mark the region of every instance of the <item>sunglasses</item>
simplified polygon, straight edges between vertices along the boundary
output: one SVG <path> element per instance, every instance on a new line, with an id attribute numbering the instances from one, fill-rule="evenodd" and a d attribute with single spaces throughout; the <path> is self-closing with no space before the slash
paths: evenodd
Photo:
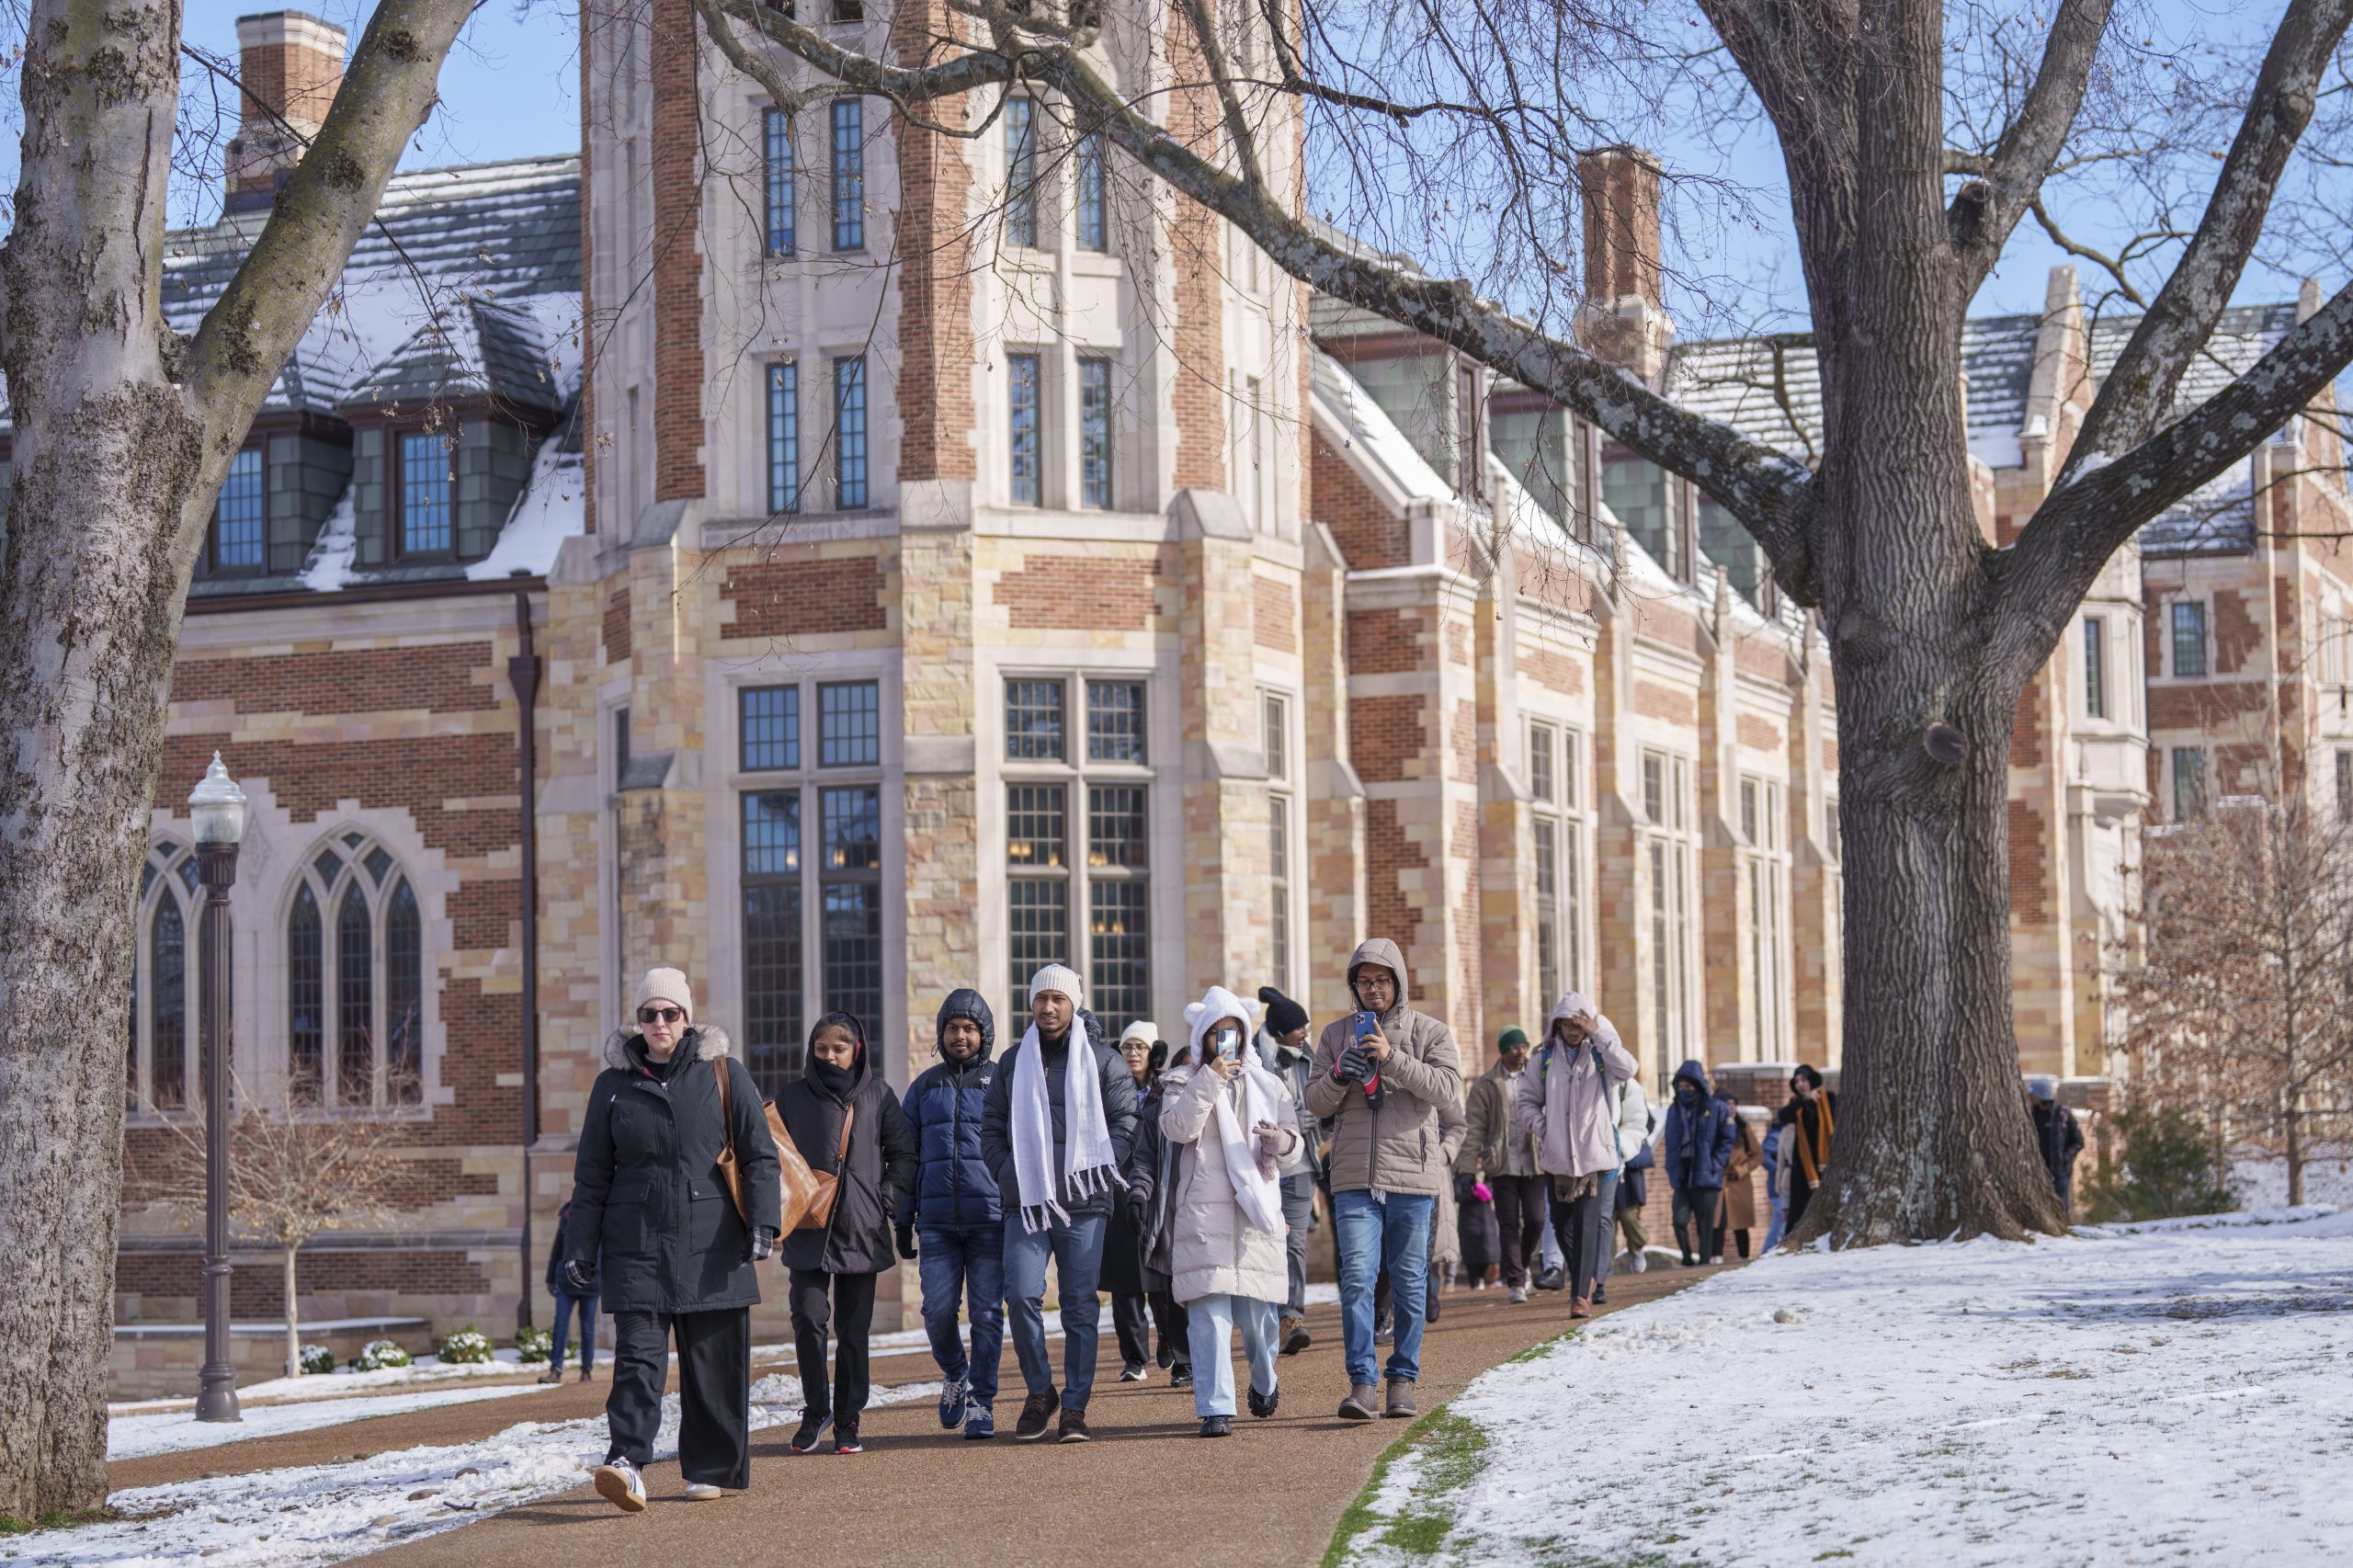
<path id="1" fill-rule="evenodd" d="M 657 1021 L 672 1024 L 681 1021 L 685 1016 L 683 1010 L 676 1007 L 645 1007 L 638 1010 L 637 1018 L 641 1024 L 650 1024 Z"/>

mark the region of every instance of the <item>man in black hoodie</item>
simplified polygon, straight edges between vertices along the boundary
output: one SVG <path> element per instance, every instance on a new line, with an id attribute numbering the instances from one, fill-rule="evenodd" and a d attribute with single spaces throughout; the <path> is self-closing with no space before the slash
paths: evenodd
<path id="1" fill-rule="evenodd" d="M 1122 1171 L 1131 1153 L 1136 1112 L 1133 1079 L 1123 1060 L 1102 1040 L 1083 1006 L 1079 976 L 1063 965 L 1049 965 L 1031 979 L 1032 1025 L 1001 1063 L 985 1096 L 982 1131 L 983 1154 L 998 1182 L 1005 1231 L 1005 1286 L 1011 1335 L 1029 1393 L 1015 1436 L 1024 1441 L 1043 1437 L 1060 1402 L 1059 1441 L 1086 1441 L 1086 1409 L 1091 1392 L 1098 1346 L 1097 1285 L 1111 1206 L 1126 1199 Z M 1047 1353 L 1042 1311 L 1046 1266 L 1051 1256 L 1058 1275 L 1066 1387 L 1057 1394 Z M 1025 1055 L 1032 1056 L 1042 1079 L 1044 1109 L 1020 1094 Z M 1074 1127 L 1069 1103 L 1074 1083 L 1083 1096 L 1084 1126 Z M 1022 1173 L 1026 1166 L 1040 1187 L 1025 1195 Z"/>

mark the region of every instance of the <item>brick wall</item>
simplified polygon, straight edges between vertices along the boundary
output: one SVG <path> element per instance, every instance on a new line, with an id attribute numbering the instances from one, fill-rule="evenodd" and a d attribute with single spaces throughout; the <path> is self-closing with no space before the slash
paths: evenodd
<path id="1" fill-rule="evenodd" d="M 730 566 L 722 583 L 721 598 L 733 615 L 721 629 L 722 637 L 737 639 L 806 636 L 881 630 L 888 626 L 884 566 L 880 557 L 863 556 L 827 560 L 774 560 Z"/>
<path id="2" fill-rule="evenodd" d="M 1782 752 L 1786 743 L 1782 731 L 1778 727 L 1757 716 L 1745 711 L 1736 715 L 1736 732 L 1738 743 L 1745 747 L 1777 755 Z"/>
<path id="3" fill-rule="evenodd" d="M 1087 629 L 1131 631 L 1148 631 L 1156 605 L 1159 563 L 1151 558 L 1041 554 L 1031 558 L 1020 570 L 1002 575 L 993 588 L 994 602 L 1008 613 L 1011 627 L 1020 630 Z"/>
<path id="4" fill-rule="evenodd" d="M 285 711 L 322 715 L 406 710 L 449 712 L 488 710 L 501 705 L 503 694 L 494 686 L 489 644 L 471 642 L 352 650 L 325 649 L 285 654 L 185 659 L 174 668 L 171 699 L 174 704 L 222 702 L 238 715 Z"/>
<path id="5" fill-rule="evenodd" d="M 628 588 L 625 584 L 614 590 L 606 599 L 602 618 L 602 647 L 605 660 L 612 664 L 627 664 L 631 656 L 631 607 Z"/>
<path id="6" fill-rule="evenodd" d="M 1254 576 L 1254 640 L 1256 645 L 1287 654 L 1298 652 L 1296 597 L 1290 584 L 1264 575 Z"/>
<path id="7" fill-rule="evenodd" d="M 1682 726 L 1695 725 L 1698 721 L 1697 703 L 1691 693 L 1638 679 L 1632 683 L 1631 706 L 1636 715 L 1663 721 Z"/>
<path id="8" fill-rule="evenodd" d="M 1365 570 L 1406 564 L 1410 551 L 1409 529 L 1404 520 L 1381 503 L 1341 455 L 1318 432 L 1312 435 L 1311 480 L 1319 519 L 1328 526 L 1349 569 Z"/>
<path id="9" fill-rule="evenodd" d="M 1352 675 L 1403 673 L 1421 668 L 1430 648 L 1429 619 L 1425 613 L 1410 609 L 1379 609 L 1350 612 L 1346 618 L 1347 666 Z"/>
<path id="10" fill-rule="evenodd" d="M 1173 480 L 1176 488 L 1226 489 L 1225 449 L 1227 408 L 1226 365 L 1223 335 L 1223 222 L 1219 217 L 1183 196 L 1175 196 L 1167 233 L 1175 296 L 1173 406 L 1176 439 Z M 1219 156 L 1218 105 L 1202 61 L 1181 8 L 1170 8 L 1166 40 L 1170 80 L 1178 84 L 1166 97 L 1166 122 L 1170 134 L 1196 153 L 1214 160 Z"/>
<path id="11" fill-rule="evenodd" d="M 700 140 L 700 111 L 698 84 L 699 37 L 691 0 L 651 0 L 651 108 L 650 166 L 654 211 L 652 297 L 654 315 L 655 500 L 695 498 L 704 494 L 702 394 L 704 380 L 702 275 L 699 219 L 701 197 L 698 155 Z"/>
<path id="12" fill-rule="evenodd" d="M 902 481 L 972 480 L 976 473 L 967 202 L 972 179 L 961 142 L 892 114 L 892 128 L 896 142 L 901 200 L 893 218 L 900 310 L 897 337 L 901 364 L 896 395 L 903 428 L 898 473 Z M 938 40 L 956 30 L 941 0 L 912 0 L 892 10 L 891 46 L 900 64 L 912 67 L 930 62 Z M 967 118 L 966 97 L 961 94 L 931 100 L 923 107 L 923 118 L 940 127 L 962 127 Z"/>

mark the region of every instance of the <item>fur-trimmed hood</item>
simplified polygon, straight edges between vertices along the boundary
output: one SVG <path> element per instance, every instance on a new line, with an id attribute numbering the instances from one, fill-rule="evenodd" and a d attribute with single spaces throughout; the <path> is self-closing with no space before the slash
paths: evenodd
<path id="1" fill-rule="evenodd" d="M 697 1060 L 710 1061 L 730 1055 L 731 1043 L 728 1036 L 717 1027 L 708 1024 L 690 1027 L 680 1044 L 693 1048 Z M 642 1029 L 632 1028 L 612 1030 L 603 1045 L 602 1064 L 606 1069 L 630 1071 L 631 1064 L 627 1050 L 629 1042 L 642 1038 Z"/>

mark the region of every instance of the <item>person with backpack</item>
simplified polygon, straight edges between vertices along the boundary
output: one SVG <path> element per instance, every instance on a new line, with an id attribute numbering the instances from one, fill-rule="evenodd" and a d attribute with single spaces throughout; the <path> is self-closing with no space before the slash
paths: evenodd
<path id="1" fill-rule="evenodd" d="M 681 971 L 652 968 L 636 986 L 635 1025 L 608 1038 L 579 1132 L 563 1277 L 574 1293 L 597 1292 L 615 1320 L 607 1459 L 593 1475 L 597 1493 L 626 1513 L 642 1512 L 647 1503 L 642 1475 L 661 1424 L 669 1348 L 675 1340 L 680 1380 L 679 1466 L 688 1500 L 710 1501 L 749 1486 L 750 1309 L 760 1298 L 755 1265 L 773 1254 L 782 1216 L 779 1162 L 757 1087 L 719 1028 L 693 1023 L 690 988 Z"/>
<path id="2" fill-rule="evenodd" d="M 592 1274 L 586 1292 L 573 1290 L 563 1267 L 569 1255 L 567 1233 L 573 1205 L 569 1199 L 560 1209 L 555 1233 L 550 1246 L 545 1281 L 554 1302 L 554 1313 L 550 1344 L 550 1367 L 539 1381 L 544 1384 L 561 1384 L 573 1315 L 577 1312 L 580 1335 L 579 1382 L 593 1381 L 597 1301 Z"/>
<path id="3" fill-rule="evenodd" d="M 1726 1104 L 1714 1096 L 1703 1064 L 1691 1059 L 1678 1068 L 1672 1084 L 1673 1096 L 1666 1112 L 1663 1163 L 1673 1194 L 1672 1221 L 1685 1267 L 1702 1262 L 1722 1263 L 1721 1254 L 1714 1254 L 1717 1215 L 1727 1169 L 1736 1141 L 1736 1117 Z"/>
<path id="4" fill-rule="evenodd" d="M 1110 1296 L 1115 1333 L 1122 1361 L 1120 1382 L 1143 1381 L 1154 1358 L 1152 1301 L 1145 1282 L 1140 1236 L 1127 1203 L 1115 1203 L 1107 1226 L 1104 1257 L 1097 1286 Z M 1156 1027 L 1150 1019 L 1131 1022 L 1119 1042 L 1120 1054 L 1130 1071 L 1139 1104 L 1139 1128 L 1144 1105 L 1166 1064 L 1167 1046 L 1155 1040 Z"/>
<path id="5" fill-rule="evenodd" d="M 1539 1263 L 1549 1186 L 1539 1166 L 1535 1143 L 1514 1134 L 1513 1105 L 1529 1060 L 1531 1046 L 1523 1029 L 1512 1026 L 1498 1036 L 1495 1062 L 1471 1083 L 1466 1094 L 1466 1138 L 1457 1164 L 1458 1177 L 1470 1177 L 1488 1189 L 1492 1199 L 1491 1221 L 1497 1233 L 1500 1277 L 1514 1304 L 1528 1300 L 1531 1263 Z"/>
<path id="6" fill-rule="evenodd" d="M 2072 1221 L 2073 1171 L 2077 1158 L 2086 1145 L 2081 1127 L 2071 1109 L 2057 1101 L 2057 1078 L 2039 1074 L 2028 1080 L 2028 1108 L 2036 1131 L 2038 1147 L 2061 1204 L 2063 1217 Z"/>
<path id="7" fill-rule="evenodd" d="M 1628 1169 L 1639 1159 L 1647 1170 L 1652 1159 L 1649 1139 L 1658 1125 L 1638 1077 L 1631 1077 L 1614 1088 L 1617 1106 L 1617 1142 L 1621 1162 L 1602 1227 L 1602 1244 L 1594 1299 L 1598 1306 L 1606 1298 L 1606 1282 L 1612 1267 L 1613 1243 L 1621 1223 L 1630 1223 L 1642 1240 L 1630 1253 L 1629 1271 L 1643 1272 L 1648 1261 L 1640 1247 L 1648 1242 L 1641 1222 L 1639 1199 L 1631 1217 L 1625 1204 Z M 1636 1182 L 1641 1183 L 1641 1172 L 1635 1171 Z"/>
<path id="8" fill-rule="evenodd" d="M 1565 1257 L 1573 1318 L 1589 1317 L 1601 1278 L 1620 1159 L 1618 1125 L 1622 1105 L 1616 1087 L 1633 1077 L 1638 1067 L 1607 1018 L 1583 994 L 1571 992 L 1555 1004 L 1534 1069 L 1523 1076 L 1514 1102 L 1514 1132 L 1537 1141 L 1540 1166 L 1552 1181 L 1551 1217 Z"/>
<path id="9" fill-rule="evenodd" d="M 790 1444 L 794 1454 L 811 1453 L 831 1429 L 836 1455 L 861 1453 L 860 1418 L 869 1392 L 869 1338 L 880 1273 L 892 1266 L 892 1220 L 917 1175 L 916 1148 L 896 1096 L 873 1065 L 861 1022 L 847 1012 L 831 1011 L 818 1018 L 808 1038 L 806 1073 L 778 1094 L 776 1107 L 792 1142 L 812 1170 L 836 1177 L 831 1206 L 822 1223 L 804 1222 L 783 1241 L 798 1370 L 803 1395 L 803 1417 Z M 835 1369 L 829 1392 L 826 1362 L 830 1328 Z"/>
<path id="10" fill-rule="evenodd" d="M 1157 1335 L 1156 1363 L 1171 1372 L 1170 1387 L 1187 1390 L 1195 1386 L 1188 1310 L 1173 1298 L 1165 1199 L 1170 1188 L 1176 1149 L 1160 1132 L 1166 1065 L 1172 1054 L 1166 1042 L 1154 1039 L 1145 1058 L 1149 1070 L 1141 1092 L 1132 1145 L 1126 1167 L 1125 1228 L 1133 1238 L 1138 1262 L 1137 1278 Z"/>
<path id="11" fill-rule="evenodd" d="M 1294 1356 L 1308 1348 L 1313 1339 L 1305 1324 L 1305 1259 L 1309 1235 L 1316 1225 L 1314 1199 L 1323 1178 L 1319 1130 L 1315 1118 L 1305 1108 L 1305 1090 L 1313 1057 L 1309 1017 L 1304 1007 L 1272 985 L 1259 987 L 1256 996 L 1266 1010 L 1254 1042 L 1262 1066 L 1284 1082 L 1297 1108 L 1300 1141 L 1284 1160 L 1280 1175 L 1286 1220 L 1289 1290 L 1281 1315 L 1282 1356 Z"/>
<path id="12" fill-rule="evenodd" d="M 993 1011 L 978 991 L 959 987 L 941 1004 L 936 1017 L 936 1048 L 941 1059 L 911 1084 L 901 1108 L 917 1152 L 917 1178 L 900 1198 L 896 1239 L 899 1256 L 918 1264 L 923 1297 L 923 1319 L 934 1358 L 943 1375 L 938 1416 L 944 1430 L 962 1426 L 967 1439 L 984 1440 L 995 1437 L 993 1410 L 1004 1337 L 1003 1224 L 998 1187 L 982 1155 L 980 1131 L 986 1092 L 995 1074 Z M 968 1355 L 959 1307 L 970 1313 Z"/>
<path id="13" fill-rule="evenodd" d="M 1777 1112 L 1777 1123 L 1784 1130 L 1779 1150 L 1787 1207 L 1786 1229 L 1796 1231 L 1826 1169 L 1835 1128 L 1835 1095 L 1825 1089 L 1823 1074 L 1810 1063 L 1800 1062 L 1789 1081 L 1793 1097 Z"/>
<path id="14" fill-rule="evenodd" d="M 1131 1149 L 1135 1119 L 1134 1081 L 1124 1061 L 1097 1036 L 1095 1019 L 1084 1010 L 1081 977 L 1066 966 L 1051 963 L 1033 973 L 1029 990 L 1033 1020 L 1000 1068 L 983 1103 L 983 1153 L 998 1182 L 1006 1232 L 1005 1255 L 1008 1325 L 1029 1394 L 1015 1434 L 1017 1440 L 1036 1440 L 1055 1426 L 1059 1442 L 1085 1442 L 1091 1437 L 1086 1420 L 1098 1353 L 1098 1285 L 1110 1208 L 1123 1198 L 1123 1170 Z M 1046 1269 L 1050 1259 L 1057 1271 L 1065 1385 L 1057 1392 L 1047 1350 L 1043 1316 Z"/>

